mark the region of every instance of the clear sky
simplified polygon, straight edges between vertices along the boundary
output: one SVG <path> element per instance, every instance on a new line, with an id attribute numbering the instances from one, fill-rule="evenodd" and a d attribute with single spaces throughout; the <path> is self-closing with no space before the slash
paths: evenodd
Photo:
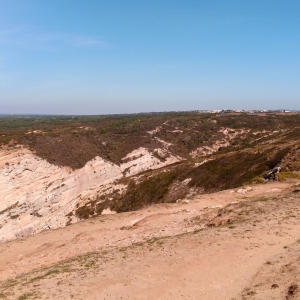
<path id="1" fill-rule="evenodd" d="M 0 113 L 83 114 L 96 114 L 209 109 L 300 109 L 300 0 L 294 0 L 47 0 L 0 0 Z"/>

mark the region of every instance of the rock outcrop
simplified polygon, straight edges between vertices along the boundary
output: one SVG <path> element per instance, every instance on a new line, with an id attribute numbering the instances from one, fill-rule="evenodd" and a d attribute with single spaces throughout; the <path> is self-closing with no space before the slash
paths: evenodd
<path id="1" fill-rule="evenodd" d="M 18 147 L 13 149 L 6 148 L 0 150 L 0 241 L 2 242 L 30 235 L 48 229 L 60 228 L 79 220 L 72 211 L 83 202 L 94 198 L 99 195 L 117 190 L 121 192 L 126 189 L 126 185 L 115 184 L 117 180 L 123 177 L 135 175 L 146 170 L 159 168 L 180 161 L 181 158 L 170 154 L 166 149 L 159 149 L 154 153 L 144 148 L 140 148 L 126 155 L 119 166 L 105 160 L 100 157 L 96 157 L 90 161 L 82 168 L 77 170 L 53 165 L 37 156 L 25 147 Z"/>

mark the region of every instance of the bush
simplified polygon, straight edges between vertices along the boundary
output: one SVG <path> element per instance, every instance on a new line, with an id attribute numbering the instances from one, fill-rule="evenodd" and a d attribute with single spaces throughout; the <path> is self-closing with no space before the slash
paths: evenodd
<path id="1" fill-rule="evenodd" d="M 276 175 L 279 181 L 285 181 L 290 178 L 293 178 L 300 179 L 300 174 L 295 173 L 291 172 L 279 172 L 281 173 L 277 173 Z"/>
<path id="2" fill-rule="evenodd" d="M 132 184 L 129 186 L 126 194 L 116 201 L 112 207 L 112 209 L 118 212 L 123 212 L 127 211 L 136 210 L 148 205 L 156 203 L 162 203 L 167 195 L 169 190 L 169 186 L 175 181 L 178 176 L 178 172 L 172 171 L 174 172 L 163 172 L 144 181 L 137 185 L 136 184 Z"/>

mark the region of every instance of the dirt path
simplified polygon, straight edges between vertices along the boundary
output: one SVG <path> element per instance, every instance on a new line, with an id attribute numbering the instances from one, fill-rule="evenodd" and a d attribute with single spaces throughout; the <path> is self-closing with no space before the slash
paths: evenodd
<path id="1" fill-rule="evenodd" d="M 160 204 L 139 211 L 95 218 L 62 229 L 44 232 L 29 238 L 0 245 L 0 295 L 8 299 L 104 299 L 274 299 L 272 298 L 254 298 L 258 295 L 264 295 L 267 289 L 276 291 L 277 299 L 285 299 L 288 286 L 292 285 L 288 277 L 279 289 L 271 289 L 269 282 L 256 291 L 251 284 L 256 280 L 260 270 L 264 269 L 274 257 L 285 257 L 290 260 L 297 249 L 294 245 L 300 238 L 300 227 L 299 194 L 290 192 L 295 183 L 275 183 L 253 186 L 251 191 L 224 191 L 214 194 L 197 196 L 186 204 Z"/>

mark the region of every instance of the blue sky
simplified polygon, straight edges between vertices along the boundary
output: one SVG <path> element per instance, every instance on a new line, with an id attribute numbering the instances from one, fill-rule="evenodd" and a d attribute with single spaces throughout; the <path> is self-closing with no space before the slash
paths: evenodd
<path id="1" fill-rule="evenodd" d="M 300 109 L 300 0 L 147 0 L 53 0 L 49 1 L 33 0 L 0 0 L 0 113 L 81 114 L 96 114 L 205 109 Z"/>

